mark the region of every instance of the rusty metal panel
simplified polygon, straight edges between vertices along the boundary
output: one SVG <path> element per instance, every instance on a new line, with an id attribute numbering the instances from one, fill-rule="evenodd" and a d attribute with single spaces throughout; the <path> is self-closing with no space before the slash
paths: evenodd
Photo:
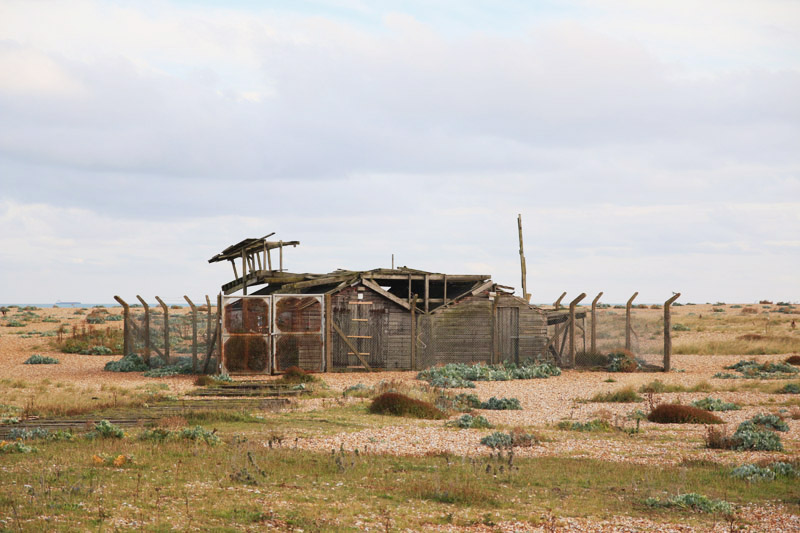
<path id="1" fill-rule="evenodd" d="M 299 295 L 272 295 L 273 311 L 273 371 L 282 372 L 293 365 L 308 371 L 324 371 L 324 300 L 322 295 L 310 295 L 303 294 Z"/>
<path id="2" fill-rule="evenodd" d="M 269 373 L 271 366 L 270 298 L 262 296 L 223 296 L 222 337 L 222 366 L 228 373 Z"/>

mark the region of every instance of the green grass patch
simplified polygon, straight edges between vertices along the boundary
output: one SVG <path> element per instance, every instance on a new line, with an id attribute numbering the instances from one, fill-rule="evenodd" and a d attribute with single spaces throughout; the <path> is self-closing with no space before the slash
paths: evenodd
<path id="1" fill-rule="evenodd" d="M 625 403 L 640 402 L 644 399 L 630 386 L 614 391 L 595 394 L 589 401 L 591 402 L 606 403 Z"/>

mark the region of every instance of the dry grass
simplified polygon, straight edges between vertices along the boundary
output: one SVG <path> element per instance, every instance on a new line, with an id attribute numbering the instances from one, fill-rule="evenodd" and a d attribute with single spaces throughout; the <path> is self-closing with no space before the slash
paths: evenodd
<path id="1" fill-rule="evenodd" d="M 760 355 L 792 353 L 797 350 L 800 339 L 795 337 L 787 336 L 763 336 L 759 334 L 747 334 L 734 339 L 684 340 L 676 342 L 673 349 L 673 353 L 681 355 L 687 354 L 706 355 Z"/>

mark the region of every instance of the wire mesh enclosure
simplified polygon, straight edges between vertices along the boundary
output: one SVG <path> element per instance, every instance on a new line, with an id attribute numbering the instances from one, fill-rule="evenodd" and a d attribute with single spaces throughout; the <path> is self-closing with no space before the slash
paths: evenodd
<path id="1" fill-rule="evenodd" d="M 318 295 L 271 295 L 267 296 L 223 296 L 222 331 L 222 359 L 224 369 L 231 373 L 261 373 L 282 372 L 293 365 L 308 371 L 324 371 L 324 320 L 323 297 Z"/>

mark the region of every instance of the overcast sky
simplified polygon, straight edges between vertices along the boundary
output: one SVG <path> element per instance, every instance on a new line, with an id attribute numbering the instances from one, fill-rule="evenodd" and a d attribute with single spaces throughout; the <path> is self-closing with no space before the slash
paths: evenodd
<path id="1" fill-rule="evenodd" d="M 500 283 L 520 287 L 516 215 L 523 214 L 529 290 L 536 302 L 552 302 L 560 293 L 605 292 L 604 301 L 620 303 L 639 290 L 639 302 L 663 301 L 678 290 L 683 302 L 779 300 L 800 301 L 800 2 L 792 0 L 636 2 L 632 0 L 527 2 L 522 0 L 314 1 L 92 1 L 0 0 L 0 303 L 51 303 L 59 299 L 109 303 L 115 293 L 134 301 L 136 293 L 170 299 L 216 293 L 233 275 L 228 265 L 206 263 L 211 256 L 239 240 L 277 232 L 275 237 L 303 243 L 285 254 L 288 269 L 303 272 L 389 267 L 393 252 L 398 265 L 450 273 L 487 273 Z"/>

